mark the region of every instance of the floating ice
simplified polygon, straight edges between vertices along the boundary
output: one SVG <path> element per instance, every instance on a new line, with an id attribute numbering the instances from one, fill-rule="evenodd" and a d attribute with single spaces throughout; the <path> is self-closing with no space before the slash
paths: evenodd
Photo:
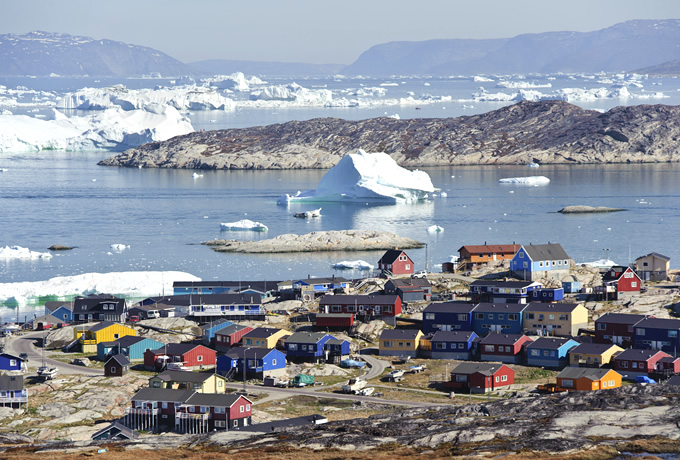
<path id="1" fill-rule="evenodd" d="M 474 82 L 491 82 L 495 81 L 493 79 L 482 76 L 475 76 L 473 79 Z"/>
<path id="2" fill-rule="evenodd" d="M 4 247 L 0 247 L 0 259 L 4 260 L 19 259 L 25 260 L 30 259 L 48 259 L 54 257 L 49 253 L 43 253 L 35 251 L 32 251 L 27 248 L 19 246 L 6 246 Z"/>
<path id="3" fill-rule="evenodd" d="M 73 276 L 56 277 L 45 281 L 8 283 L 0 283 L 0 302 L 25 303 L 29 298 L 41 296 L 64 296 L 103 293 L 141 297 L 152 296 L 172 292 L 174 281 L 200 281 L 201 279 L 190 274 L 176 271 L 152 272 L 129 272 L 89 273 Z"/>
<path id="4" fill-rule="evenodd" d="M 550 181 L 550 179 L 544 176 L 528 176 L 526 177 L 521 177 L 505 178 L 499 179 L 499 183 L 504 184 L 515 184 L 535 186 L 538 185 L 547 185 Z"/>
<path id="5" fill-rule="evenodd" d="M 595 268 L 610 268 L 613 266 L 617 265 L 615 262 L 609 259 L 600 259 L 595 261 L 589 262 L 584 262 L 580 264 L 583 265 L 589 266 Z"/>
<path id="6" fill-rule="evenodd" d="M 447 192 L 441 192 L 440 195 L 443 199 L 444 198 L 448 197 L 448 196 Z"/>
<path id="7" fill-rule="evenodd" d="M 429 227 L 428 226 L 427 232 L 430 233 L 439 233 L 444 231 L 444 228 L 438 225 L 433 225 Z"/>
<path id="8" fill-rule="evenodd" d="M 389 203 L 409 203 L 425 199 L 428 193 L 433 193 L 435 189 L 428 174 L 422 171 L 411 171 L 401 167 L 387 153 L 368 153 L 360 149 L 357 153 L 347 155 L 340 160 L 337 165 L 330 169 L 321 180 L 316 190 L 311 190 L 300 192 L 293 196 L 287 194 L 279 198 L 278 203 L 283 204 L 293 201 L 328 202 L 339 201 L 351 201 Z"/>
<path id="9" fill-rule="evenodd" d="M 236 222 L 226 223 L 221 223 L 220 226 L 222 230 L 233 231 L 249 231 L 264 232 L 268 231 L 268 227 L 262 223 L 253 221 L 248 219 L 244 219 Z"/>
<path id="10" fill-rule="evenodd" d="M 373 270 L 374 266 L 362 260 L 356 260 L 354 261 L 342 261 L 331 265 L 331 267 L 335 269 L 346 270 Z"/>
<path id="11" fill-rule="evenodd" d="M 128 245 L 116 243 L 117 244 L 112 244 L 111 243 L 110 248 L 116 251 L 120 252 L 128 248 L 130 248 L 130 246 Z"/>
<path id="12" fill-rule="evenodd" d="M 324 89 L 309 90 L 295 83 L 287 85 L 270 86 L 250 92 L 250 100 L 283 101 L 289 101 L 304 105 L 323 105 L 332 102 L 332 91 Z"/>
<path id="13" fill-rule="evenodd" d="M 203 176 L 203 174 L 201 174 L 194 172 L 192 175 L 193 178 L 202 178 Z"/>

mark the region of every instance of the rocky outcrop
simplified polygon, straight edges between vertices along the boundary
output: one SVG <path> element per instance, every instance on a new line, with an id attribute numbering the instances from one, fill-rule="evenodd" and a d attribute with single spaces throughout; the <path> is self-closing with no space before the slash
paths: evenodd
<path id="1" fill-rule="evenodd" d="M 324 118 L 249 128 L 196 132 L 164 141 L 146 144 L 102 161 L 100 165 L 197 169 L 286 169 L 331 168 L 342 156 L 360 150 L 388 152 L 401 166 L 414 167 L 446 165 L 556 163 L 576 164 L 582 163 L 663 162 L 680 161 L 676 140 L 680 137 L 680 106 L 644 105 L 613 108 L 605 113 L 583 109 L 562 101 L 529 102 L 525 101 L 483 114 L 453 118 L 395 120 L 391 118 L 380 118 L 358 121 Z"/>
<path id="2" fill-rule="evenodd" d="M 588 206 L 582 205 L 578 205 L 576 206 L 569 206 L 565 207 L 558 211 L 559 212 L 565 214 L 593 213 L 604 213 L 624 211 L 626 210 L 621 208 L 599 207 Z"/>
<path id="3" fill-rule="evenodd" d="M 342 231 L 320 231 L 302 235 L 292 234 L 283 234 L 272 239 L 256 241 L 213 240 L 202 243 L 209 246 L 217 252 L 257 253 L 319 252 L 330 251 L 354 251 L 391 249 L 398 247 L 403 249 L 424 247 L 424 244 L 410 238 L 402 237 L 389 232 L 385 232 L 358 230 L 346 230 Z"/>

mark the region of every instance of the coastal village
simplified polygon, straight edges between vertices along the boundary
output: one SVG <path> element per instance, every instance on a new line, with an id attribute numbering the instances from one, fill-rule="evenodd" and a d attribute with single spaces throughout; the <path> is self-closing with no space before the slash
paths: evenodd
<path id="1" fill-rule="evenodd" d="M 596 392 L 637 385 L 680 386 L 680 291 L 668 257 L 654 252 L 638 257 L 630 267 L 604 263 L 600 266 L 576 265 L 561 244 L 490 244 L 461 246 L 458 260 L 441 264 L 441 272 L 420 271 L 405 249 L 389 249 L 378 258 L 376 271 L 355 281 L 336 276 L 274 281 L 175 281 L 172 295 L 131 300 L 103 294 L 46 302 L 44 314 L 25 324 L 5 324 L 0 382 L 2 436 L 15 442 L 68 441 L 103 443 L 153 438 L 159 434 L 191 435 L 224 432 L 238 437 L 392 413 L 398 410 L 527 397 L 546 398 L 559 393 Z"/>

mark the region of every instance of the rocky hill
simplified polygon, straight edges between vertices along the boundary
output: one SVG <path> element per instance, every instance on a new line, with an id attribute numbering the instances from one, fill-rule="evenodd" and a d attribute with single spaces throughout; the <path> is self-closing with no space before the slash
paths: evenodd
<path id="1" fill-rule="evenodd" d="M 191 73 L 191 69 L 184 64 L 157 50 L 110 40 L 97 40 L 92 38 L 59 33 L 52 33 L 35 31 L 25 34 L 0 34 L 0 75 L 9 76 L 48 76 L 52 74 L 63 76 L 138 76 L 154 74 L 165 76 L 179 76 Z"/>
<path id="2" fill-rule="evenodd" d="M 478 40 L 454 39 L 413 42 L 394 42 L 377 45 L 364 52 L 354 63 L 343 70 L 344 74 L 382 75 L 407 74 L 434 75 L 520 73 L 588 72 L 609 71 L 628 71 L 680 58 L 680 50 L 676 45 L 680 40 L 680 20 L 676 19 L 661 20 L 635 20 L 623 22 L 604 29 L 588 32 L 562 31 L 519 35 L 511 38 Z"/>
<path id="3" fill-rule="evenodd" d="M 648 105 L 617 107 L 605 113 L 586 110 L 562 101 L 529 102 L 525 101 L 483 114 L 453 118 L 396 120 L 391 118 L 381 118 L 358 121 L 325 118 L 248 128 L 197 132 L 160 142 L 146 144 L 100 162 L 112 166 L 213 169 L 280 169 L 331 168 L 344 155 L 361 149 L 387 152 L 402 166 L 415 167 L 445 165 L 549 163 L 571 163 L 669 162 L 680 161 L 677 143 L 680 138 L 680 106 Z"/>

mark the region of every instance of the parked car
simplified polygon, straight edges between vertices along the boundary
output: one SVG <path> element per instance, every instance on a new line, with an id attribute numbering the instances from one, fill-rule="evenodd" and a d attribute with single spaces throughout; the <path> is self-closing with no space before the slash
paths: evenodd
<path id="1" fill-rule="evenodd" d="M 138 322 L 140 321 L 140 317 L 136 315 L 134 315 L 129 317 L 129 322 Z"/>
<path id="2" fill-rule="evenodd" d="M 423 279 L 427 277 L 427 271 L 419 271 L 411 275 L 411 278 L 415 279 L 420 278 L 422 278 Z"/>

